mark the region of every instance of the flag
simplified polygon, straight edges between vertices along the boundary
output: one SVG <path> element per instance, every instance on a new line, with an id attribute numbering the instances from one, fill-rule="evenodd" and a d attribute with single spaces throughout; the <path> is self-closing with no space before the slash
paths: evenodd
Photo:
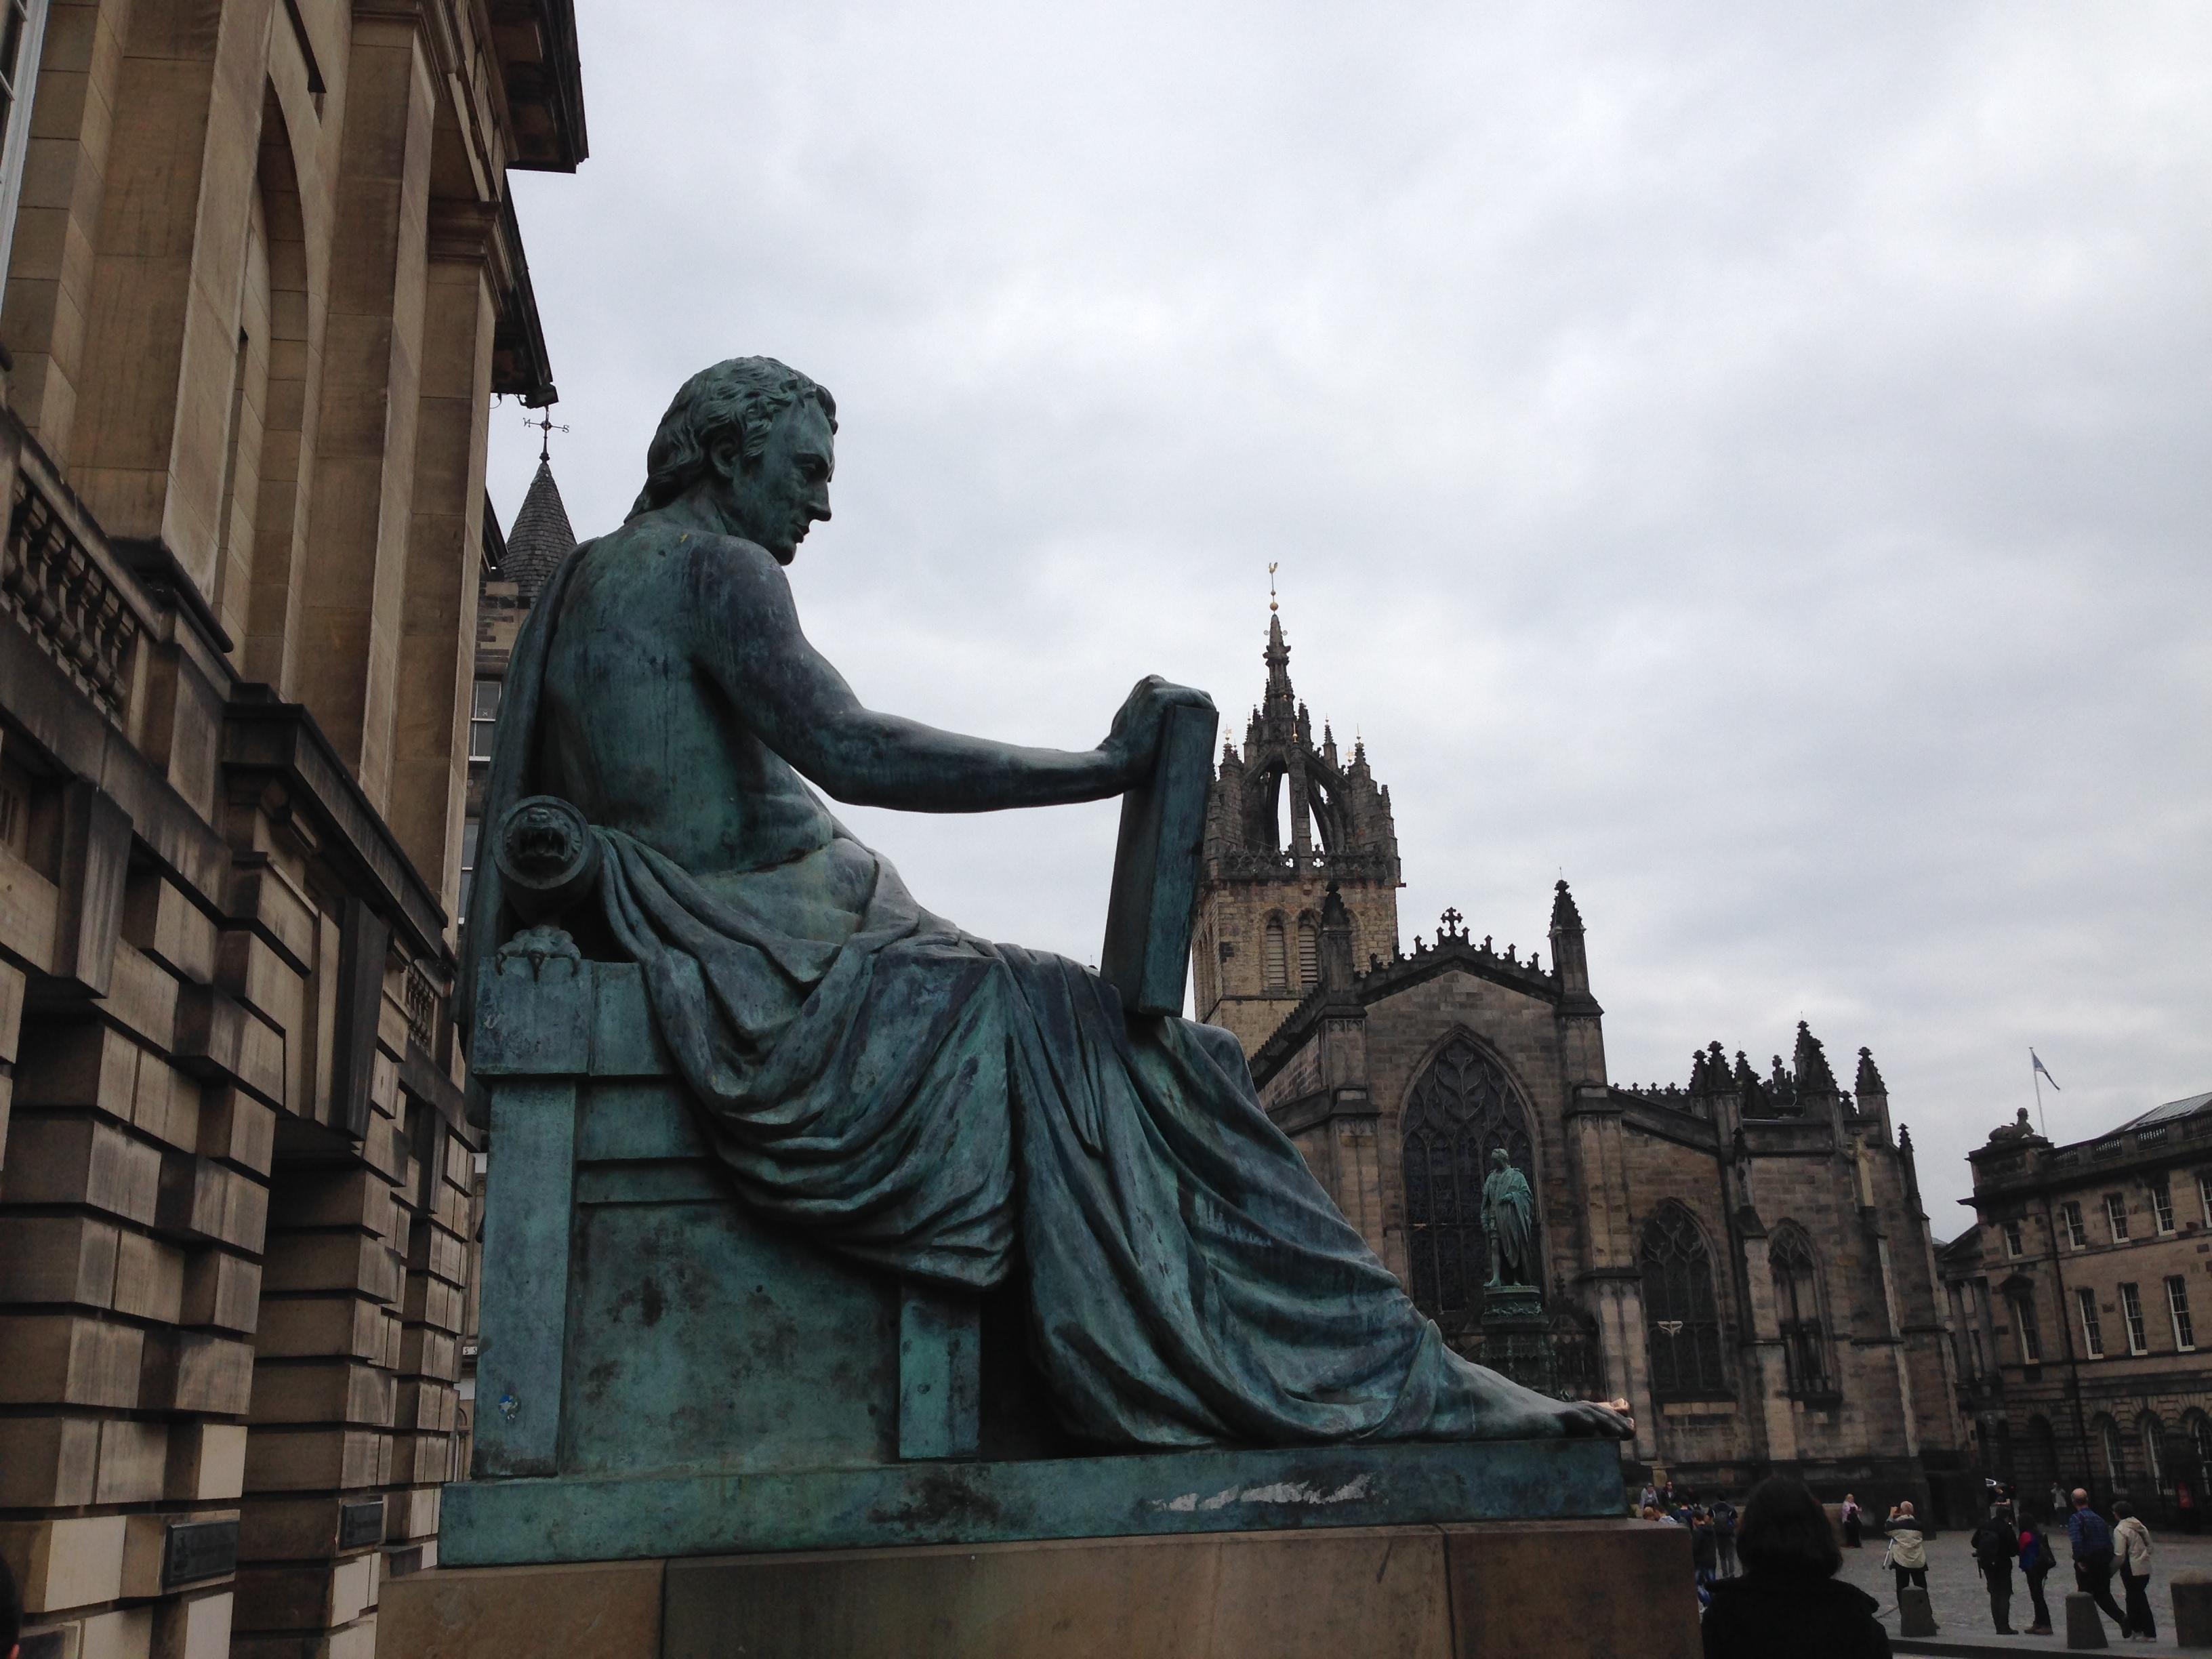
<path id="1" fill-rule="evenodd" d="M 2044 1079 L 2051 1082 L 2055 1091 L 2060 1089 L 2045 1064 L 2031 1047 L 2031 1056 L 2033 1073 L 2041 1074 Z"/>

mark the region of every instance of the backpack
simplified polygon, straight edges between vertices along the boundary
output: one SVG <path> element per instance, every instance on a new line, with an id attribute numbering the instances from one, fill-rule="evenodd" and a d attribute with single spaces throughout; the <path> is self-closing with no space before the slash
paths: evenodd
<path id="1" fill-rule="evenodd" d="M 2019 1561 L 2021 1571 L 2026 1576 L 2037 1577 L 2050 1571 L 2051 1564 L 2045 1549 L 2041 1534 L 2031 1530 L 2025 1530 L 2021 1534 Z"/>

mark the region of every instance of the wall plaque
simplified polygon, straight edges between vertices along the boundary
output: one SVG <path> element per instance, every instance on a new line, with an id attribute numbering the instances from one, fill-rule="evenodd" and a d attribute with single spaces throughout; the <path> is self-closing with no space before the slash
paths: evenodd
<path id="1" fill-rule="evenodd" d="M 341 1550 L 353 1549 L 382 1541 L 385 1528 L 385 1508 L 383 1501 L 380 1498 L 345 1503 L 341 1507 L 338 1547 Z"/>
<path id="2" fill-rule="evenodd" d="M 232 1573 L 236 1568 L 240 1522 L 234 1519 L 216 1521 L 173 1522 L 167 1528 L 162 1578 L 164 1589 Z"/>

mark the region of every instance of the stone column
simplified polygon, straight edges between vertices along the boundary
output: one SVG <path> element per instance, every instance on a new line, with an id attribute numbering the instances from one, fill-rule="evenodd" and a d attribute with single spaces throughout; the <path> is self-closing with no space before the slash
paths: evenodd
<path id="1" fill-rule="evenodd" d="M 1800 1455 L 1794 1407 L 1786 1391 L 1786 1363 L 1779 1331 L 1778 1300 L 1774 1284 L 1767 1235 L 1763 1231 L 1744 1237 L 1741 1243 L 1749 1296 L 1750 1339 L 1743 1350 L 1749 1371 L 1747 1391 L 1757 1409 L 1756 1422 L 1765 1456 L 1778 1462 L 1794 1462 Z"/>
<path id="2" fill-rule="evenodd" d="M 377 809 L 388 809 L 407 557 L 413 499 L 426 293 L 428 220 L 435 87 L 414 19 L 362 15 L 355 21 L 345 96 L 298 659 L 299 692 Z"/>
<path id="3" fill-rule="evenodd" d="M 124 38 L 111 144 L 92 264 L 90 308 L 73 432 L 71 482 L 111 537 L 160 543 L 204 596 L 212 595 L 220 532 L 247 228 L 256 179 L 270 0 L 234 0 L 218 9 L 189 0 L 134 0 Z"/>
<path id="4" fill-rule="evenodd" d="M 105 190 L 130 0 L 55 0 L 50 9 L 35 86 L 33 121 L 8 276 L 0 332 L 14 358 L 9 402 L 59 467 L 69 465 L 92 297 L 94 253 Z"/>
<path id="5" fill-rule="evenodd" d="M 466 791 L 465 741 L 481 538 L 495 313 L 485 264 L 486 241 L 495 228 L 495 210 L 472 203 L 433 204 L 416 432 L 413 507 L 408 530 L 392 766 L 392 824 L 408 854 L 453 915 L 457 911 L 459 837 Z"/>
<path id="6" fill-rule="evenodd" d="M 1601 1083 L 1575 1085 L 1565 1124 L 1574 1177 L 1582 1194 L 1584 1208 L 1583 1259 L 1576 1281 L 1591 1298 L 1608 1386 L 1627 1400 L 1637 1421 L 1636 1455 L 1649 1462 L 1657 1450 L 1656 1421 L 1650 1381 L 1636 1236 L 1630 1204 L 1626 1155 L 1622 1141 L 1621 1109 Z"/>

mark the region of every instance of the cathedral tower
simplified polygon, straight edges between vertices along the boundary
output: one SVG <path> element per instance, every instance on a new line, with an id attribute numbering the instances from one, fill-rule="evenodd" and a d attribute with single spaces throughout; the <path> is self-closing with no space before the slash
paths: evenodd
<path id="1" fill-rule="evenodd" d="M 1225 744 L 1208 803 L 1202 879 L 1193 943 L 1193 990 L 1199 1018 L 1235 1032 L 1249 1055 L 1259 1047 L 1319 980 L 1322 902 L 1334 885 L 1350 917 L 1352 962 L 1364 972 L 1372 957 L 1389 961 L 1399 948 L 1395 891 L 1402 884 L 1389 791 L 1375 784 L 1362 744 L 1345 763 L 1326 722 L 1319 746 L 1314 744 L 1309 713 L 1292 691 L 1280 617 L 1270 602 L 1264 697 L 1251 716 L 1241 755 L 1231 741 Z"/>

